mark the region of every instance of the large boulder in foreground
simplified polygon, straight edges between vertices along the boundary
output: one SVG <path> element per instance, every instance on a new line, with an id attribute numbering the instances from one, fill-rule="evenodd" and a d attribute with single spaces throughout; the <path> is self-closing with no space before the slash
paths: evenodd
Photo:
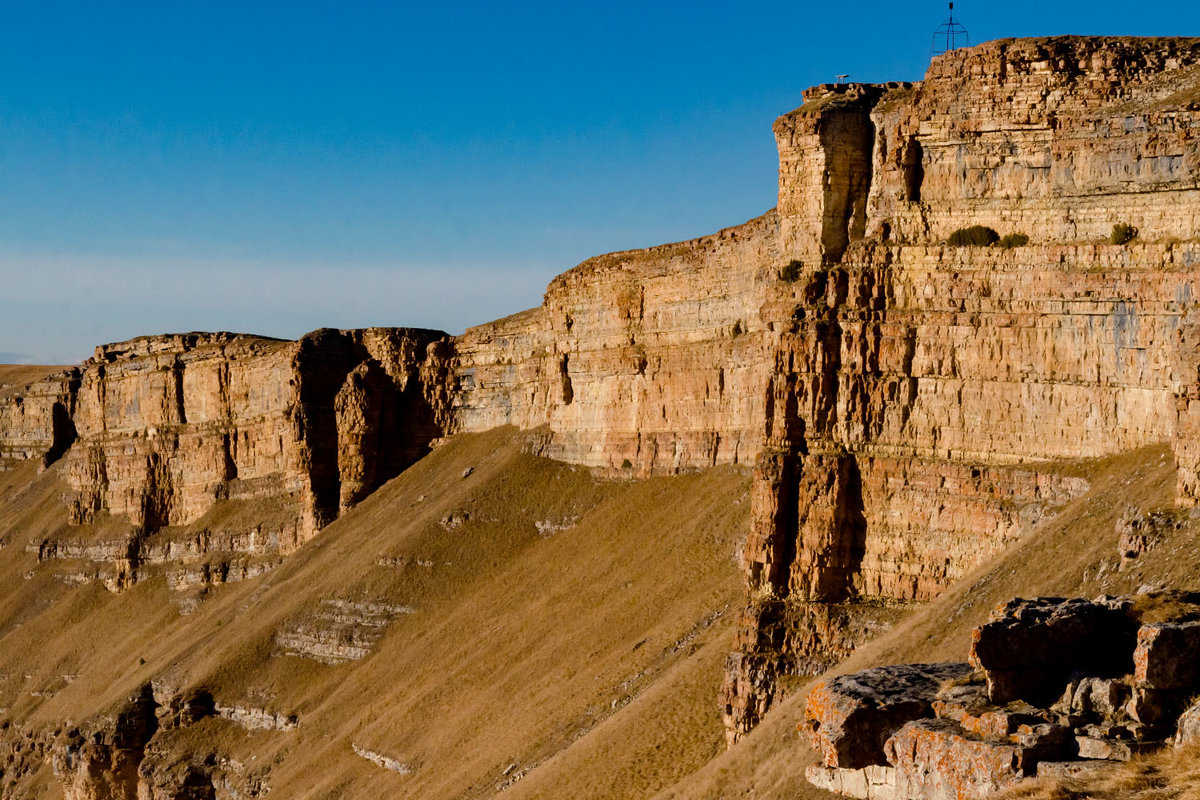
<path id="1" fill-rule="evenodd" d="M 930 800 L 974 800 L 988 797 L 1020 780 L 1022 773 L 1020 767 L 1021 747 L 1015 743 L 986 741 L 967 732 L 955 721 L 942 719 L 922 719 L 904 725 L 887 743 L 887 756 L 895 768 L 896 797 Z"/>
<path id="2" fill-rule="evenodd" d="M 1030 600 L 1018 598 L 997 606 L 986 623 L 973 631 L 969 662 L 985 674 L 990 701 L 1000 704 L 1022 699 L 1040 705 L 1047 705 L 1060 696 L 1072 673 L 1082 671 L 1099 676 L 1119 676 L 1133 671 L 1132 661 L 1138 626 L 1132 611 L 1132 602 L 1124 598 L 1102 598 L 1095 601 L 1049 597 Z"/>
<path id="3" fill-rule="evenodd" d="M 972 667 L 963 663 L 898 665 L 874 668 L 820 682 L 812 690 L 807 699 L 805 724 L 813 747 L 822 754 L 825 766 L 844 769 L 859 769 L 869 766 L 887 764 L 883 746 L 890 736 L 910 721 L 933 715 L 932 705 L 943 683 L 970 675 Z"/>

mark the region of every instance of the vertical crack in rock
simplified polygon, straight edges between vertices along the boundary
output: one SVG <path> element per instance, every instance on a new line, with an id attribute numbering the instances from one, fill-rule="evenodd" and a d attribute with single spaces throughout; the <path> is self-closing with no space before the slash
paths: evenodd
<path id="1" fill-rule="evenodd" d="M 563 405 L 570 405 L 574 399 L 574 392 L 571 379 L 569 372 L 569 353 L 564 353 L 560 355 L 559 364 L 559 372 L 561 379 L 561 398 Z M 644 374 L 644 365 L 640 371 Z"/>

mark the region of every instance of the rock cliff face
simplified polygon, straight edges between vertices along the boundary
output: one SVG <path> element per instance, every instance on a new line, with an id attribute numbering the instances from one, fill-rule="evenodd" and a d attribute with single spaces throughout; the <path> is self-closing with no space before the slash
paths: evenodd
<path id="1" fill-rule="evenodd" d="M 231 334 L 192 334 L 147 337 L 99 347 L 88 362 L 1 398 L 0 452 L 13 459 L 38 458 L 48 465 L 63 456 L 70 521 L 74 527 L 43 543 L 38 559 L 79 559 L 107 564 L 98 574 L 114 589 L 135 581 L 140 565 L 194 561 L 201 576 L 176 575 L 176 582 L 220 582 L 230 578 L 230 563 L 208 564 L 210 552 L 272 557 L 287 554 L 375 488 L 425 453 L 446 422 L 437 344 L 444 333 L 404 329 L 371 329 L 359 331 L 319 330 L 293 343 Z M 252 575 L 261 568 L 243 563 L 232 568 Z"/>
<path id="2" fill-rule="evenodd" d="M 761 445 L 764 402 L 763 383 L 771 324 L 760 315 L 765 288 L 774 283 L 781 256 L 777 214 L 771 212 L 741 226 L 690 242 L 607 255 L 589 260 L 553 280 L 539 309 L 471 329 L 455 340 L 456 386 L 453 403 L 455 429 L 472 432 L 510 423 L 525 428 L 548 426 L 547 455 L 633 474 L 661 473 L 720 464 L 752 463 Z"/>
<path id="3" fill-rule="evenodd" d="M 141 563 L 217 548 L 254 554 L 285 554 L 417 457 L 437 435 L 509 425 L 539 430 L 542 453 L 628 477 L 738 463 L 754 467 L 752 524 L 740 554 L 748 591 L 737 646 L 727 665 L 723 704 L 731 742 L 752 727 L 774 700 L 781 675 L 821 670 L 892 620 L 897 607 L 926 600 L 1088 487 L 1052 462 L 1105 456 L 1153 443 L 1172 442 L 1179 471 L 1179 503 L 1194 504 L 1200 495 L 1200 149 L 1200 40 L 1063 38 L 993 42 L 936 58 L 923 83 L 816 87 L 773 127 L 780 154 L 779 207 L 754 220 L 698 240 L 593 258 L 553 280 L 540 307 L 454 336 L 412 330 L 319 331 L 292 343 L 221 334 L 154 337 L 103 347 L 83 366 L 23 388 L 0 389 L 0 459 L 63 460 L 72 520 L 82 530 L 122 519 L 132 530 L 102 543 L 119 567 L 107 580 L 119 588 Z M 1030 236 L 1028 247 L 947 247 L 947 234 L 970 223 Z M 283 509 L 266 525 L 223 525 L 215 509 L 238 503 Z M 85 557 L 96 537 L 78 543 L 69 532 L 45 545 L 47 557 Z M 1141 237 L 1121 246 L 1106 243 L 1116 222 L 1136 226 Z M 179 581 L 211 580 L 193 570 Z"/>

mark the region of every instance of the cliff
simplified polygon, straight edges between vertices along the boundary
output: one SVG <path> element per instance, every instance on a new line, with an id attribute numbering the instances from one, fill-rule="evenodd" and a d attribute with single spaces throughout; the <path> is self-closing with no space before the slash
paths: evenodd
<path id="1" fill-rule="evenodd" d="M 780 161 L 778 207 L 751 221 L 698 240 L 592 258 L 552 281 L 541 307 L 452 336 L 413 330 L 319 331 L 292 343 L 219 333 L 153 337 L 102 347 L 78 369 L 0 386 L 0 464 L 38 463 L 62 475 L 69 521 L 45 534 L 38 558 L 94 561 L 106 566 L 76 573 L 127 589 L 147 564 L 191 564 L 173 579 L 183 587 L 263 572 L 410 464 L 442 437 L 512 425 L 535 434 L 535 452 L 620 477 L 647 477 L 725 465 L 753 466 L 748 529 L 738 556 L 746 593 L 720 699 L 729 743 L 736 743 L 776 702 L 789 677 L 820 672 L 1008 546 L 1090 490 L 1087 476 L 1063 462 L 1106 457 L 1152 445 L 1169 444 L 1177 473 L 1176 503 L 1188 507 L 1200 500 L 1200 219 L 1200 40 L 1061 37 L 992 42 L 935 58 L 924 82 L 814 87 L 801 107 L 774 122 Z M 975 223 L 1030 239 L 1020 247 L 951 247 L 949 233 Z M 1111 244 L 1108 233 L 1119 222 L 1139 229 L 1132 243 Z"/>
<path id="2" fill-rule="evenodd" d="M 80 559 L 101 564 L 96 572 L 80 572 L 80 579 L 99 578 L 115 590 L 132 584 L 143 564 L 186 561 L 204 565 L 199 575 L 178 575 L 181 583 L 229 578 L 228 561 L 213 569 L 210 554 L 231 553 L 259 557 L 285 556 L 355 503 L 424 454 L 443 428 L 445 414 L 436 344 L 446 336 L 440 332 L 404 329 L 371 329 L 359 331 L 319 330 L 293 343 L 226 333 L 153 336 L 97 347 L 93 357 L 79 366 L 0 395 L 0 467 L 33 458 L 45 468 L 60 459 L 70 527 L 50 530 L 39 548 L 39 559 Z M 267 564 L 249 565 L 243 560 L 236 569 L 253 574 Z"/>

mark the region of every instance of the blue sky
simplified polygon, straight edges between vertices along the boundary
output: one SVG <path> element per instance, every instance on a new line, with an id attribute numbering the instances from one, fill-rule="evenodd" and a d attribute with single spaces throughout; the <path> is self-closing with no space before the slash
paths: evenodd
<path id="1" fill-rule="evenodd" d="M 946 16 L 945 3 L 609 2 L 487 4 L 271 2 L 6 2 L 0 28 L 0 359 L 65 363 L 86 357 L 94 344 L 154 332 L 228 329 L 291 337 L 320 326 L 417 325 L 454 331 L 538 304 L 547 280 L 592 254 L 698 236 L 754 217 L 775 205 L 776 156 L 770 127 L 774 117 L 799 105 L 801 89 L 848 72 L 854 80 L 920 79 L 926 64 L 931 32 Z M 1200 6 L 1191 3 L 1117 4 L 978 3 L 965 0 L 955 9 L 976 42 L 1005 36 L 1062 34 L 1200 35 Z"/>

